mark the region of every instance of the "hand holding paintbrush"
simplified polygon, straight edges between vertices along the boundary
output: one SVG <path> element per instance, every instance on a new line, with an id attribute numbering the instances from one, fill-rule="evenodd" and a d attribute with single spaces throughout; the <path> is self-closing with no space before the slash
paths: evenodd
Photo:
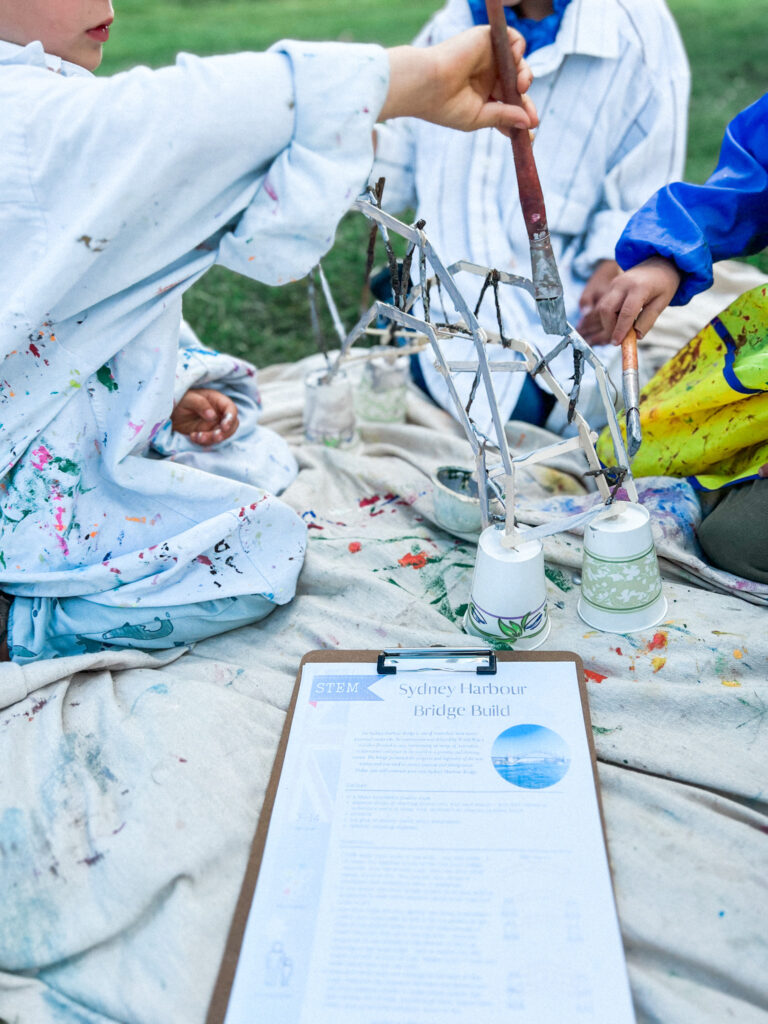
<path id="1" fill-rule="evenodd" d="M 569 331 L 563 298 L 563 289 L 551 244 L 543 195 L 533 154 L 532 144 L 529 132 L 521 128 L 513 128 L 510 133 L 517 177 L 520 200 L 530 245 L 534 294 L 543 328 L 546 333 L 565 336 Z M 507 26 L 502 0 L 486 0 L 486 8 L 491 29 L 491 35 L 504 101 L 508 104 L 517 104 L 522 101 L 517 91 L 514 59 L 509 43 Z"/>

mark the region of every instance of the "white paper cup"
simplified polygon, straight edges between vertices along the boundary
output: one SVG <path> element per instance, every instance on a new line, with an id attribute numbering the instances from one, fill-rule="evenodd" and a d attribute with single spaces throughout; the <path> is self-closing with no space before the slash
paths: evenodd
<path id="1" fill-rule="evenodd" d="M 330 447 L 341 447 L 351 444 L 355 437 L 355 418 L 351 383 L 344 371 L 339 371 L 330 381 L 326 381 L 327 371 L 323 369 L 310 372 L 305 378 L 305 398 L 303 412 L 303 427 L 305 439 L 312 443 L 320 443 Z"/>
<path id="2" fill-rule="evenodd" d="M 464 619 L 464 627 L 467 632 L 486 639 L 501 640 L 518 650 L 532 650 L 542 645 L 549 635 L 550 627 L 547 606 L 543 550 L 541 542 L 537 540 L 526 542 L 515 548 L 507 548 L 502 543 L 504 527 L 490 526 L 480 533 L 470 603 Z"/>
<path id="3" fill-rule="evenodd" d="M 406 417 L 407 387 L 410 375 L 408 358 L 402 356 L 392 359 L 383 357 L 366 361 L 359 385 L 355 391 L 355 408 L 359 420 L 377 423 L 403 423 Z"/>
<path id="4" fill-rule="evenodd" d="M 667 611 L 653 539 L 648 510 L 641 505 L 628 502 L 614 502 L 585 527 L 581 593 L 578 604 L 578 611 L 582 619 L 589 625 L 606 632 L 626 633 L 651 628 L 663 619 Z"/>

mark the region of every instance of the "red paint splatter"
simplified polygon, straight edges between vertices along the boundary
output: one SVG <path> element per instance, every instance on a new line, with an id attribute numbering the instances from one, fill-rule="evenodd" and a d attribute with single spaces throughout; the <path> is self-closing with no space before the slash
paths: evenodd
<path id="1" fill-rule="evenodd" d="M 99 852 L 90 857 L 85 858 L 77 862 L 83 864 L 84 864 L 90 867 L 94 865 L 104 858 L 104 854 Z"/>
<path id="2" fill-rule="evenodd" d="M 591 681 L 597 683 L 601 683 L 608 677 L 592 670 L 585 669 L 585 676 Z"/>
<path id="3" fill-rule="evenodd" d="M 264 180 L 263 186 L 266 192 L 270 198 L 274 201 L 278 201 L 278 196 L 274 188 L 269 181 L 268 178 Z"/>
<path id="4" fill-rule="evenodd" d="M 312 529 L 321 530 L 321 531 L 325 528 L 313 522 L 309 522 L 307 525 L 307 529 Z"/>
<path id="5" fill-rule="evenodd" d="M 361 543 L 356 541 L 352 542 L 348 545 L 348 550 L 352 553 L 358 553 L 361 549 Z"/>
<path id="6" fill-rule="evenodd" d="M 377 494 L 369 498 L 363 498 L 359 500 L 359 507 L 362 508 L 367 507 L 374 504 L 380 500 L 380 496 Z"/>
<path id="7" fill-rule="evenodd" d="M 200 563 L 207 566 L 212 566 L 211 560 L 207 556 L 199 555 L 196 560 Z"/>
<path id="8" fill-rule="evenodd" d="M 661 632 L 657 632 L 649 643 L 648 648 L 649 651 L 663 649 L 667 647 L 668 643 L 668 637 L 666 633 Z"/>
<path id="9" fill-rule="evenodd" d="M 40 353 L 38 349 L 34 344 L 35 343 L 30 343 L 29 350 L 34 357 L 38 358 L 40 357 Z"/>
<path id="10" fill-rule="evenodd" d="M 622 656 L 623 654 L 622 649 L 619 647 L 615 647 L 617 648 L 613 648 L 613 649 L 617 655 Z"/>
<path id="11" fill-rule="evenodd" d="M 416 570 L 422 569 L 427 563 L 427 553 L 420 551 L 414 554 L 409 553 L 398 560 L 398 564 L 404 567 L 408 567 L 409 566 Z"/>
<path id="12" fill-rule="evenodd" d="M 32 721 L 32 718 L 48 703 L 47 699 L 40 699 L 27 713 L 28 721 Z"/>

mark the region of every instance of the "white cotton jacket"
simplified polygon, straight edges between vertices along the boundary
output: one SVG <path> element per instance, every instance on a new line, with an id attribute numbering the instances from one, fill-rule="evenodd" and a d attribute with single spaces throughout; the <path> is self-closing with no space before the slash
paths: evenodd
<path id="1" fill-rule="evenodd" d="M 202 59 L 182 54 L 175 65 L 155 72 L 142 67 L 104 79 L 45 54 L 39 42 L 23 48 L 0 42 L 0 509 L 0 587 L 13 594 L 32 596 L 88 595 L 104 604 L 160 606 L 251 593 L 282 603 L 292 597 L 305 546 L 305 525 L 291 509 L 259 486 L 150 456 L 150 443 L 165 429 L 174 399 L 182 293 L 215 262 L 274 285 L 305 274 L 331 245 L 337 222 L 366 182 L 372 161 L 371 130 L 389 85 L 387 53 L 378 47 L 282 42 L 264 54 L 247 53 Z"/>
<path id="2" fill-rule="evenodd" d="M 556 40 L 529 55 L 534 81 L 530 92 L 541 117 L 533 145 L 554 249 L 564 287 L 568 320 L 575 324 L 580 317 L 578 303 L 586 281 L 601 260 L 614 258 L 615 245 L 629 217 L 656 189 L 683 174 L 690 72 L 678 30 L 663 0 L 573 0 L 566 9 Z M 529 243 L 520 207 L 510 142 L 490 128 L 469 135 L 407 118 L 377 126 L 378 145 L 373 177 L 385 176 L 384 205 L 392 211 L 414 206 L 439 256 L 447 263 L 461 259 L 530 277 Z M 502 312 L 506 336 L 527 339 L 547 351 L 556 340 L 543 335 L 533 300 L 519 289 L 503 288 Z M 472 26 L 467 0 L 449 0 L 417 36 L 416 45 L 432 45 Z M 497 376 L 497 390 L 503 414 L 508 417 L 518 397 L 522 377 L 510 373 Z M 427 383 L 439 394 L 442 382 L 428 352 L 420 356 Z M 480 316 L 482 325 L 496 331 L 497 321 L 490 291 Z M 466 295 L 474 305 L 482 280 L 458 279 Z M 566 377 L 568 355 L 555 364 Z"/>

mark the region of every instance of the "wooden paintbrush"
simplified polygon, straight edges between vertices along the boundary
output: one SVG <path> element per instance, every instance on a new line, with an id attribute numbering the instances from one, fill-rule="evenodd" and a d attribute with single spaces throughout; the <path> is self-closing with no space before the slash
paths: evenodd
<path id="1" fill-rule="evenodd" d="M 627 452 L 630 460 L 635 456 L 642 442 L 642 436 L 639 409 L 639 377 L 638 370 L 637 337 L 635 329 L 631 328 L 622 342 L 622 386 L 626 420 Z"/>
<path id="2" fill-rule="evenodd" d="M 521 205 L 529 239 L 535 300 L 545 333 L 565 336 L 569 331 L 563 298 L 563 289 L 551 244 L 543 196 L 533 153 L 531 138 L 528 129 L 511 129 L 511 138 Z M 517 86 L 517 75 L 510 47 L 502 0 L 485 0 L 491 31 L 492 43 L 501 83 L 504 103 L 522 105 Z"/>

